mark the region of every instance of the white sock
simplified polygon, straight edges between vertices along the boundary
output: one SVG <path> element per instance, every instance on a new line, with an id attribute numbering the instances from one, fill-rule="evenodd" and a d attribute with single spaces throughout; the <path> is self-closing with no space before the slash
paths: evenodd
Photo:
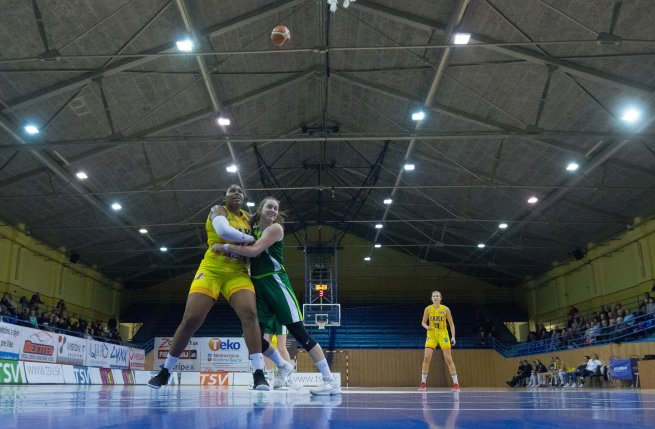
<path id="1" fill-rule="evenodd" d="M 421 375 L 421 382 L 425 383 L 427 381 L 428 373 L 426 372 L 422 372 Z"/>
<path id="2" fill-rule="evenodd" d="M 458 384 L 458 377 L 456 373 L 455 374 L 451 374 L 452 379 L 454 384 Z"/>
<path id="3" fill-rule="evenodd" d="M 280 368 L 285 367 L 289 364 L 274 347 L 269 347 L 263 354 L 273 362 Z"/>
<path id="4" fill-rule="evenodd" d="M 250 355 L 251 367 L 252 365 L 253 370 L 263 370 L 265 365 L 264 364 L 263 354 L 261 353 L 255 353 Z"/>
<path id="5" fill-rule="evenodd" d="M 177 363 L 179 358 L 168 354 L 164 364 L 164 367 L 169 370 L 170 373 L 174 372 L 174 369 Z"/>
<path id="6" fill-rule="evenodd" d="M 326 359 L 322 359 L 322 360 L 315 362 L 315 366 L 318 368 L 322 375 L 324 379 L 328 378 L 332 378 L 332 375 L 328 364 Z"/>

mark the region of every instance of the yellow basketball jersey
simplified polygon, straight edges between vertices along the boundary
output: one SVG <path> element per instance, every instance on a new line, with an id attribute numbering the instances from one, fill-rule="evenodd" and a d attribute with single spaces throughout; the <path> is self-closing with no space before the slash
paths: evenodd
<path id="1" fill-rule="evenodd" d="M 222 252 L 218 253 L 211 252 L 213 245 L 218 243 L 222 244 L 227 243 L 233 243 L 218 236 L 209 217 L 208 217 L 205 224 L 208 240 L 208 249 L 205 254 L 203 263 L 209 263 L 214 266 L 220 266 L 226 264 L 234 265 L 236 263 L 245 265 L 246 258 L 236 254 L 230 254 Z M 248 213 L 243 210 L 237 215 L 229 211 L 227 207 L 223 206 L 229 225 L 246 234 L 251 234 L 251 228 Z"/>
<path id="2" fill-rule="evenodd" d="M 447 322 L 446 315 L 447 307 L 443 305 L 439 305 L 436 309 L 433 305 L 428 306 L 429 310 L 429 326 L 431 330 L 447 330 Z"/>

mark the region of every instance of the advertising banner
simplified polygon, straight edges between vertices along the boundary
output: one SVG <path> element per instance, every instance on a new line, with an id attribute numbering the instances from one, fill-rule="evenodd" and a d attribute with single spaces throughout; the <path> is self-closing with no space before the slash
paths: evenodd
<path id="1" fill-rule="evenodd" d="M 23 362 L 28 383 L 31 384 L 63 384 L 64 380 L 63 371 L 61 365 L 57 364 L 44 363 L 40 362 Z"/>
<path id="2" fill-rule="evenodd" d="M 175 371 L 200 371 L 199 346 L 199 338 L 191 338 L 189 343 L 180 356 L 179 360 L 175 367 Z M 154 344 L 154 368 L 158 368 L 163 365 L 168 354 L 172 340 L 172 337 L 156 337 Z"/>
<path id="3" fill-rule="evenodd" d="M 65 383 L 68 384 L 86 384 L 84 385 L 102 384 L 100 376 L 99 369 L 94 367 L 65 365 L 61 364 Z"/>
<path id="4" fill-rule="evenodd" d="M 113 344 L 108 344 L 110 352 L 109 355 L 109 366 L 112 368 L 129 368 L 129 347 Z"/>
<path id="5" fill-rule="evenodd" d="M 11 324 L 0 322 L 0 359 L 11 359 L 18 360 L 20 352 L 20 331 L 18 326 Z"/>
<path id="6" fill-rule="evenodd" d="M 58 334 L 57 342 L 58 346 L 57 355 L 57 363 L 72 365 L 84 365 L 87 352 L 87 339 L 63 334 Z"/>
<path id="7" fill-rule="evenodd" d="M 20 360 L 51 363 L 55 363 L 57 358 L 57 334 L 47 331 L 23 327 L 17 327 L 20 331 Z"/>
<path id="8" fill-rule="evenodd" d="M 110 361 L 109 357 L 110 353 L 109 345 L 106 343 L 93 340 L 87 340 L 87 344 L 86 365 L 96 367 L 105 368 L 109 367 Z"/>
<path id="9" fill-rule="evenodd" d="M 129 353 L 129 368 L 132 369 L 143 370 L 145 367 L 145 351 L 141 349 L 134 348 L 130 348 Z"/>
<path id="10" fill-rule="evenodd" d="M 223 386 L 227 387 L 232 384 L 230 379 L 233 379 L 233 373 L 224 372 L 223 370 L 218 372 L 201 372 L 199 382 L 200 385 Z"/>
<path id="11" fill-rule="evenodd" d="M 27 382 L 23 363 L 16 360 L 8 360 L 0 359 L 0 384 L 26 384 Z"/>
<path id="12" fill-rule="evenodd" d="M 202 372 L 232 371 L 241 372 L 250 372 L 249 354 L 244 339 L 239 337 L 209 337 L 205 338 L 198 338 L 200 343 L 201 357 L 200 367 Z"/>
<path id="13" fill-rule="evenodd" d="M 637 369 L 637 359 L 616 359 L 612 358 L 610 361 L 610 372 L 612 379 L 621 380 L 634 380 L 634 373 Z"/>

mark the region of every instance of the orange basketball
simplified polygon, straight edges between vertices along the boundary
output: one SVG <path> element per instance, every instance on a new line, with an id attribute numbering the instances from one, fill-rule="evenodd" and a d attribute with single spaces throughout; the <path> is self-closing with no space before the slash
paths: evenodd
<path id="1" fill-rule="evenodd" d="M 274 28 L 271 34 L 271 40 L 274 45 L 279 47 L 285 44 L 291 37 L 289 29 L 283 25 L 279 25 Z"/>

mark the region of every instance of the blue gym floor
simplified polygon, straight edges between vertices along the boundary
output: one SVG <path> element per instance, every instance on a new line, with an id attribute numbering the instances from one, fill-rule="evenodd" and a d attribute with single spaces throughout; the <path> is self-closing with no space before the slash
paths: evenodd
<path id="1" fill-rule="evenodd" d="M 243 388 L 226 388 L 187 386 L 170 386 L 157 391 L 144 386 L 113 386 L 34 385 L 30 386 L 0 386 L 0 428 L 56 429 L 129 428 L 185 429 L 226 428 L 326 429 L 331 428 L 383 429 L 388 428 L 525 428 L 532 427 L 555 428 L 655 428 L 655 391 L 583 389 L 573 390 L 465 389 L 457 394 L 446 390 L 429 390 L 424 393 L 408 389 L 345 389 L 340 397 L 311 397 L 306 389 L 295 391 L 254 392 Z"/>

